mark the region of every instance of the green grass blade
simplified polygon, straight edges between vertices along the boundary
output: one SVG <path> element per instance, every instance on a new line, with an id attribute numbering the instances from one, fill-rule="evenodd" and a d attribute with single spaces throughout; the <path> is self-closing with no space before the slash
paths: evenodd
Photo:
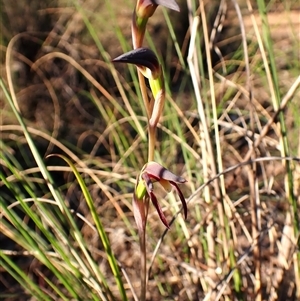
<path id="1" fill-rule="evenodd" d="M 101 221 L 97 213 L 97 211 L 94 205 L 93 200 L 83 179 L 79 173 L 74 165 L 67 157 L 58 155 L 60 157 L 67 162 L 67 163 L 71 168 L 80 186 L 83 193 L 85 199 L 88 205 L 100 237 L 104 248 L 112 271 L 118 286 L 121 296 L 122 300 L 127 300 L 127 298 L 120 272 L 116 259 L 112 251 L 109 240 Z"/>
<path id="2" fill-rule="evenodd" d="M 13 278 L 17 280 L 30 295 L 35 297 L 39 300 L 46 300 L 44 301 L 53 300 L 42 291 L 37 284 L 32 281 L 20 268 L 20 267 L 13 262 L 3 251 L 4 250 L 0 250 L 1 265 Z"/>

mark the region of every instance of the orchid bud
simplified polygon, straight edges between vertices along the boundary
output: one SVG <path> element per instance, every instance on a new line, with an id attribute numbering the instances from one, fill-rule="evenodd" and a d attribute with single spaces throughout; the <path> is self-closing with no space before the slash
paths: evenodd
<path id="1" fill-rule="evenodd" d="M 175 1 L 176 0 L 138 0 L 136 7 L 133 14 L 132 23 L 132 33 L 133 45 L 135 49 L 141 47 L 143 42 L 145 32 L 147 23 L 149 18 L 153 15 L 158 5 L 161 5 L 174 10 L 179 11 L 179 7 Z"/>

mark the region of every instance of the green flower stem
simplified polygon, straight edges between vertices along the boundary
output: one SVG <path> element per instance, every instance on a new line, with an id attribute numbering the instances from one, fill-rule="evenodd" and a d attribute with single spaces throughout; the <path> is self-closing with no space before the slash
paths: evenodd
<path id="1" fill-rule="evenodd" d="M 156 139 L 156 125 L 154 126 L 149 123 L 148 132 L 149 137 L 148 138 L 148 162 L 154 161 L 154 154 Z"/>

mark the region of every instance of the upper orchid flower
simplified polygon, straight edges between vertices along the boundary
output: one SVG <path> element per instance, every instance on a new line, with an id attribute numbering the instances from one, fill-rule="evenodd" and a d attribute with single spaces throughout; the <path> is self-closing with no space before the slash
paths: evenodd
<path id="1" fill-rule="evenodd" d="M 149 197 L 156 209 L 159 215 L 160 219 L 167 228 L 169 228 L 169 225 L 163 212 L 159 204 L 154 191 L 153 183 L 159 182 L 167 192 L 170 192 L 173 186 L 175 188 L 178 194 L 182 204 L 185 218 L 187 217 L 187 205 L 184 197 L 178 185 L 187 182 L 183 177 L 177 176 L 164 167 L 158 163 L 152 161 L 145 164 L 139 176 L 134 195 L 134 206 L 135 210 L 134 213 L 135 217 L 138 227 L 145 227 L 145 213 L 143 207 L 143 201 L 144 197 Z"/>
<path id="2" fill-rule="evenodd" d="M 161 74 L 161 70 L 159 62 L 157 58 L 157 57 L 153 51 L 147 48 L 138 48 L 125 53 L 112 60 L 112 62 L 114 62 L 127 63 L 136 65 L 139 70 L 144 76 L 150 80 L 154 80 L 158 78 Z"/>
<path id="3" fill-rule="evenodd" d="M 132 34 L 133 44 L 134 48 L 138 48 L 142 46 L 143 41 L 146 28 L 147 21 L 154 13 L 158 5 L 161 5 L 179 12 L 179 7 L 175 1 L 176 0 L 138 0 L 136 7 L 133 14 L 132 25 Z"/>
<path id="4" fill-rule="evenodd" d="M 155 128 L 158 122 L 163 110 L 165 98 L 165 90 L 164 85 L 163 72 L 156 55 L 153 51 L 147 48 L 138 48 L 125 53 L 116 58 L 111 61 L 116 62 L 128 63 L 136 65 L 138 69 L 143 75 L 149 79 L 150 87 L 154 97 L 154 101 L 151 112 L 150 117 L 149 123 L 151 127 Z"/>

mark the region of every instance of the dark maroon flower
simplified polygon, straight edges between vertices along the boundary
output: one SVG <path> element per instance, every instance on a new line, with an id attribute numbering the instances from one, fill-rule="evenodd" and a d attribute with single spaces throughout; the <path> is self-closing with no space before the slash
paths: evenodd
<path id="1" fill-rule="evenodd" d="M 160 65 L 158 60 L 157 57 L 153 51 L 147 48 L 138 48 L 133 50 L 132 50 L 123 54 L 112 60 L 112 62 L 117 63 L 127 63 L 136 65 L 139 69 L 143 75 L 149 79 L 155 79 L 160 75 L 161 71 Z"/>
<path id="2" fill-rule="evenodd" d="M 158 163 L 152 161 L 145 164 L 139 176 L 134 195 L 134 208 L 141 210 L 139 213 L 136 209 L 135 218 L 139 228 L 140 227 L 145 226 L 145 218 L 144 209 L 141 208 L 143 202 L 144 196 L 149 197 L 157 211 L 161 220 L 166 227 L 169 228 L 169 225 L 154 192 L 154 183 L 156 182 L 160 183 L 167 192 L 170 192 L 173 187 L 175 188 L 178 194 L 182 204 L 185 218 L 187 217 L 187 205 L 184 197 L 178 185 L 186 182 L 187 181 L 183 178 L 174 174 L 164 167 Z"/>

